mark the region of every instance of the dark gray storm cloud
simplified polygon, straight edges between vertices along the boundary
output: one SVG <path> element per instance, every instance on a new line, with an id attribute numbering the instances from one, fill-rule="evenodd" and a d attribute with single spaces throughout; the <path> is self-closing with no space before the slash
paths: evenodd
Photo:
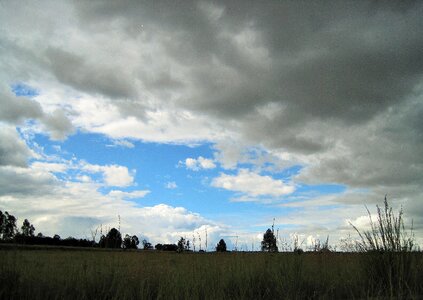
<path id="1" fill-rule="evenodd" d="M 253 163 L 251 169 L 275 165 L 279 171 L 293 165 L 301 165 L 301 171 L 291 179 L 293 184 L 318 184 L 325 183 L 346 185 L 347 193 L 332 198 L 328 205 L 345 206 L 345 211 L 360 203 L 380 203 L 386 193 L 397 203 L 406 203 L 407 212 L 422 229 L 423 142 L 423 1 L 131 1 L 94 1 L 3 1 L 0 6 L 0 101 L 0 195 L 28 201 L 38 195 L 61 199 L 67 183 L 26 165 L 31 153 L 12 126 L 25 126 L 27 120 L 35 120 L 36 132 L 47 132 L 54 139 L 63 139 L 74 130 L 72 123 L 82 132 L 103 133 L 115 138 L 190 144 L 205 140 L 214 145 L 216 163 L 226 169 Z M 41 91 L 37 99 L 15 97 L 9 87 L 18 82 L 33 84 Z M 74 202 L 80 200 L 89 205 L 87 190 L 66 196 Z M 80 222 L 87 228 L 97 221 L 89 219 L 67 219 L 63 227 Z M 250 148 L 262 150 L 263 155 L 247 155 Z M 318 196 L 305 205 L 320 206 Z M 307 216 L 325 219 L 314 211 Z M 326 219 L 342 217 L 330 214 Z"/>
<path id="2" fill-rule="evenodd" d="M 38 102 L 22 96 L 15 96 L 10 89 L 10 88 L 3 84 L 0 88 L 0 122 L 4 122 L 13 125 L 18 125 L 22 124 L 27 120 L 37 120 L 42 124 L 50 135 L 52 139 L 60 140 L 65 138 L 68 134 L 72 133 L 74 129 L 70 121 L 62 109 L 57 109 L 51 113 L 46 113 Z M 19 149 L 16 149 L 17 153 L 20 153 Z M 12 148 L 9 149 L 13 152 Z"/>
<path id="3" fill-rule="evenodd" d="M 25 167 L 27 164 L 27 159 L 31 156 L 31 152 L 25 143 L 22 141 L 14 128 L 2 126 L 0 129 L 0 166 L 12 166 Z"/>
<path id="4" fill-rule="evenodd" d="M 53 74 L 61 81 L 74 87 L 79 90 L 84 91 L 103 94 L 115 98 L 129 98 L 137 96 L 133 85 L 120 76 L 118 69 L 108 68 L 109 62 L 99 62 L 96 64 L 91 64 L 82 57 L 64 50 L 55 48 L 48 48 L 45 53 L 45 55 L 49 62 Z"/>
<path id="5" fill-rule="evenodd" d="M 305 161 L 303 170 L 297 179 L 306 182 L 335 182 L 355 186 L 388 186 L 420 182 L 423 163 L 422 121 L 419 116 L 422 110 L 423 46 L 423 6 L 422 2 L 404 1 L 397 3 L 382 1 L 315 1 L 311 2 L 297 1 L 151 1 L 129 1 L 79 1 L 60 4 L 67 18 L 41 19 L 45 10 L 33 6 L 34 18 L 43 20 L 39 35 L 41 39 L 32 42 L 40 48 L 25 46 L 25 57 L 34 57 L 28 64 L 80 92 L 104 97 L 104 102 L 117 108 L 124 118 L 131 116 L 145 123 L 149 122 L 148 112 L 185 110 L 225 129 L 234 136 L 240 136 L 244 144 L 261 145 L 273 151 L 286 152 Z M 24 48 L 11 35 L 5 41 L 5 49 L 19 49 Z M 24 36 L 17 25 L 16 36 Z"/>
<path id="6" fill-rule="evenodd" d="M 5 166 L 0 166 L 0 196 L 10 195 L 17 196 L 35 196 L 50 195 L 55 192 L 55 188 L 57 187 L 58 183 L 57 179 L 51 174 L 44 172 L 36 172 L 28 168 L 16 168 Z"/>
<path id="7" fill-rule="evenodd" d="M 0 90 L 0 120 L 3 121 L 14 124 L 19 123 L 27 119 L 35 119 L 43 117 L 43 111 L 40 105 L 36 102 L 23 97 L 17 97 L 10 91 L 4 88 Z"/>
<path id="8" fill-rule="evenodd" d="M 423 60 L 420 49 L 423 45 L 422 29 L 422 4 L 398 5 L 378 5 L 363 1 L 333 4 L 326 2 L 310 4 L 289 1 L 262 3 L 214 2 L 202 6 L 195 2 L 153 2 L 137 5 L 133 2 L 123 1 L 118 4 L 82 3 L 79 11 L 83 25 L 99 26 L 106 21 L 122 20 L 123 28 L 138 27 L 139 32 L 151 29 L 154 34 L 168 36 L 166 43 L 168 55 L 192 68 L 193 78 L 198 85 L 199 93 L 206 97 L 191 99 L 192 105 L 200 110 L 214 110 L 222 114 L 245 112 L 253 110 L 255 106 L 272 101 L 287 103 L 292 111 L 312 117 L 334 117 L 353 122 L 366 120 L 393 103 L 404 100 L 419 82 L 423 67 Z M 245 56 L 245 50 L 234 42 L 235 36 L 249 30 L 254 33 L 243 47 L 254 46 L 266 49 L 266 60 L 257 68 L 252 57 Z M 217 20 L 211 20 L 214 10 L 222 10 Z M 225 76 L 224 67 L 234 71 L 228 78 L 220 78 Z M 214 57 L 221 68 L 209 68 Z"/>

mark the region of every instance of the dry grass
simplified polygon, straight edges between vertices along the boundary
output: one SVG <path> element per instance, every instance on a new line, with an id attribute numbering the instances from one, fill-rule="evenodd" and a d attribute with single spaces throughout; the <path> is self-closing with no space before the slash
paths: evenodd
<path id="1" fill-rule="evenodd" d="M 369 278 L 365 266 L 368 262 L 368 254 L 322 253 L 297 255 L 292 253 L 190 253 L 185 254 L 135 251 L 60 250 L 36 248 L 26 249 L 9 248 L 0 249 L 2 260 L 0 267 L 0 299 L 188 299 L 336 299 L 377 297 L 382 298 L 393 295 L 374 278 Z M 419 253 L 414 253 L 409 271 L 412 276 L 407 290 L 401 291 L 401 296 L 412 298 L 423 294 L 423 256 Z"/>

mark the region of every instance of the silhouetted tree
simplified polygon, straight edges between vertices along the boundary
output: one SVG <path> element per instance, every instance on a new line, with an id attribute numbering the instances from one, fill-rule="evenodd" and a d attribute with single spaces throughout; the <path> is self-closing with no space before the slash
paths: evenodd
<path id="1" fill-rule="evenodd" d="M 175 244 L 163 244 L 162 246 L 162 250 L 165 251 L 176 251 L 178 250 L 178 246 Z"/>
<path id="2" fill-rule="evenodd" d="M 155 249 L 160 251 L 163 250 L 163 245 L 159 243 L 155 245 Z"/>
<path id="3" fill-rule="evenodd" d="M 276 239 L 276 238 L 273 231 L 270 229 L 269 229 L 264 233 L 263 237 L 263 241 L 261 243 L 261 247 L 262 251 L 273 252 L 277 252 L 278 250 Z"/>
<path id="4" fill-rule="evenodd" d="M 1 239 L 6 240 L 12 240 L 15 235 L 17 230 L 16 227 L 16 218 L 12 215 L 7 212 L 7 211 L 3 214 L 0 210 L 0 233 Z"/>
<path id="5" fill-rule="evenodd" d="M 127 234 L 126 234 L 123 240 L 123 243 L 122 244 L 124 249 L 131 249 L 131 237 Z"/>
<path id="6" fill-rule="evenodd" d="M 105 238 L 105 247 L 108 248 L 121 248 L 122 243 L 122 239 L 121 234 L 116 228 L 112 228 L 108 233 Z"/>
<path id="7" fill-rule="evenodd" d="M 33 225 L 27 220 L 29 219 L 25 219 L 21 228 L 22 231 L 22 235 L 25 237 L 33 237 L 34 235 L 35 229 Z"/>
<path id="8" fill-rule="evenodd" d="M 188 240 L 187 240 L 182 237 L 181 237 L 177 244 L 177 251 L 179 252 L 188 251 L 190 249 L 190 245 Z"/>
<path id="9" fill-rule="evenodd" d="M 145 250 L 149 250 L 153 249 L 153 246 L 145 239 L 142 240 L 143 249 Z"/>
<path id="10" fill-rule="evenodd" d="M 98 245 L 100 248 L 105 248 L 106 246 L 106 236 L 102 235 L 101 235 Z"/>
<path id="11" fill-rule="evenodd" d="M 137 236 L 135 235 L 131 237 L 130 235 L 126 234 L 125 238 L 123 240 L 123 247 L 126 249 L 137 249 L 138 243 L 139 245 L 139 240 Z"/>
<path id="12" fill-rule="evenodd" d="M 3 239 L 3 235 L 5 230 L 6 218 L 5 214 L 0 210 L 0 239 Z"/>
<path id="13" fill-rule="evenodd" d="M 134 234 L 131 238 L 131 246 L 133 249 L 137 249 L 139 244 L 139 240 L 137 236 L 135 235 Z"/>
<path id="14" fill-rule="evenodd" d="M 216 251 L 219 252 L 223 252 L 227 251 L 227 247 L 225 242 L 222 238 L 217 245 L 216 247 Z"/>

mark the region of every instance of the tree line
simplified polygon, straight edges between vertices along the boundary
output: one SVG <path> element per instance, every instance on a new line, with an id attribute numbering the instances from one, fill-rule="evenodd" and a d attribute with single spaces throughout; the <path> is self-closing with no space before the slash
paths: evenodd
<path id="1" fill-rule="evenodd" d="M 44 236 L 41 232 L 35 235 L 35 229 L 34 225 L 30 223 L 28 219 L 24 219 L 22 225 L 19 230 L 17 223 L 17 218 L 6 211 L 3 213 L 0 209 L 0 242 L 5 243 L 13 243 L 31 245 L 71 246 L 76 247 L 93 247 L 119 249 L 139 249 L 140 243 L 139 238 L 135 235 L 126 234 L 123 238 L 119 230 L 115 228 L 110 229 L 106 235 L 102 234 L 98 242 L 96 242 L 94 236 L 92 240 L 86 239 L 78 239 L 73 237 L 69 237 L 62 239 L 57 233 L 52 237 L 48 236 Z M 141 241 L 141 249 L 148 250 L 168 251 L 185 252 L 191 251 L 191 244 L 189 240 L 182 237 L 174 244 L 163 244 L 159 243 L 154 246 L 145 239 Z M 274 252 L 278 251 L 276 240 L 273 230 L 268 229 L 264 234 L 261 246 L 262 251 Z M 221 238 L 214 249 L 218 252 L 227 252 L 227 246 L 225 240 Z M 199 251 L 204 253 L 204 250 Z"/>
<path id="2" fill-rule="evenodd" d="M 377 210 L 377 220 L 372 220 L 372 216 L 370 212 L 366 207 L 369 217 L 371 226 L 371 230 L 361 231 L 351 223 L 350 224 L 360 237 L 359 241 L 345 240 L 346 247 L 344 251 L 377 252 L 409 252 L 419 249 L 415 242 L 413 228 L 412 226 L 409 234 L 404 228 L 402 207 L 396 216 L 385 195 L 384 206 L 380 207 L 376 204 Z M 0 242 L 5 243 L 13 243 L 33 245 L 42 245 L 65 246 L 90 247 L 124 249 L 139 249 L 140 242 L 138 236 L 126 234 L 124 238 L 118 229 L 114 228 L 110 229 L 106 235 L 101 234 L 99 241 L 96 242 L 97 229 L 93 235 L 92 240 L 70 237 L 63 239 L 57 234 L 52 237 L 45 236 L 41 233 L 35 234 L 35 228 L 26 218 L 23 222 L 19 230 L 17 224 L 17 218 L 7 212 L 3 213 L 0 209 Z M 145 239 L 141 240 L 141 248 L 145 250 L 149 250 L 187 252 L 191 252 L 191 242 L 187 239 L 182 237 L 174 244 L 163 244 L 159 243 L 154 246 Z M 277 238 L 274 232 L 274 223 L 263 235 L 263 239 L 261 242 L 261 251 L 266 252 L 279 252 Z M 328 243 L 329 237 L 322 244 L 317 240 L 311 252 L 326 252 L 331 251 Z M 227 251 L 227 244 L 222 238 L 215 247 L 216 252 L 223 252 Z M 294 239 L 294 246 L 293 251 L 299 254 L 303 252 L 298 241 L 298 235 Z"/>

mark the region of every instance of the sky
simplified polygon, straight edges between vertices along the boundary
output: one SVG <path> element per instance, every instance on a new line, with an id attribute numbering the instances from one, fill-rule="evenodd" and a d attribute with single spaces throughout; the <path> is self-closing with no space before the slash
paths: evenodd
<path id="1" fill-rule="evenodd" d="M 423 30 L 423 3 L 418 1 L 147 1 L 118 1 L 0 1 L 0 209 L 15 215 L 20 223 L 27 217 L 42 234 L 91 238 L 93 231 L 120 228 L 122 234 L 134 234 L 153 243 L 175 243 L 181 236 L 191 240 L 199 248 L 211 250 L 222 237 L 231 249 L 258 250 L 264 231 L 274 224 L 280 243 L 298 236 L 304 247 L 329 236 L 330 244 L 340 246 L 345 238 L 355 233 L 349 222 L 364 229 L 369 225 L 366 207 L 374 214 L 386 195 L 396 211 L 403 207 L 407 229 L 413 223 L 416 239 L 423 241 Z"/>

